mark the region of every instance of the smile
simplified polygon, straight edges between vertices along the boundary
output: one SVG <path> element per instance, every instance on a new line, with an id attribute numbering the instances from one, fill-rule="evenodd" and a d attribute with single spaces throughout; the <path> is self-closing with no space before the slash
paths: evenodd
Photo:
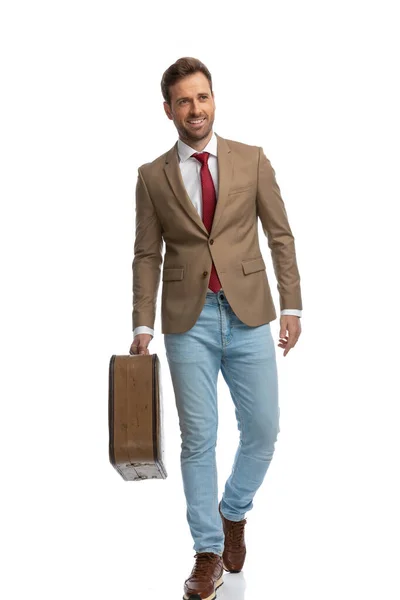
<path id="1" fill-rule="evenodd" d="M 188 121 L 190 125 L 194 126 L 198 126 L 202 124 L 205 120 L 205 118 L 201 118 L 203 119 L 199 119 Z"/>

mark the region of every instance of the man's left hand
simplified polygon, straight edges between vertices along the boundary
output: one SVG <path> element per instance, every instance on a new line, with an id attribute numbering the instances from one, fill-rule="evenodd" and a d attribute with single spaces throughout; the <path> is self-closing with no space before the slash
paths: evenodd
<path id="1" fill-rule="evenodd" d="M 278 343 L 278 346 L 285 349 L 283 355 L 284 357 L 288 353 L 290 349 L 294 347 L 298 340 L 301 333 L 301 329 L 300 318 L 296 316 L 292 315 L 282 315 L 280 318 L 280 343 Z"/>

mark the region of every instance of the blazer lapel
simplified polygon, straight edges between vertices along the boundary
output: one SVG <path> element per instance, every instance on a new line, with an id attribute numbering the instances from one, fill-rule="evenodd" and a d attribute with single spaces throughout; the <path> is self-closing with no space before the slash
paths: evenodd
<path id="1" fill-rule="evenodd" d="M 187 214 L 202 231 L 208 236 L 214 236 L 219 221 L 227 201 L 228 193 L 231 182 L 233 170 L 233 163 L 232 154 L 227 141 L 216 133 L 217 143 L 218 183 L 217 202 L 211 232 L 209 233 L 186 191 L 183 181 L 179 165 L 178 144 L 177 142 L 167 153 L 165 161 L 164 170 L 173 191 L 177 199 L 185 210 Z"/>

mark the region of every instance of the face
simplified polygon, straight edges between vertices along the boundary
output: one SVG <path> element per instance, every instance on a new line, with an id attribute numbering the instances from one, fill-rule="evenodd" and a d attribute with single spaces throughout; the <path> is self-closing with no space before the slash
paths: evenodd
<path id="1" fill-rule="evenodd" d="M 164 109 L 169 119 L 173 120 L 181 140 L 197 150 L 200 150 L 206 146 L 212 135 L 212 130 L 214 121 L 215 107 L 214 97 L 211 92 L 208 79 L 203 73 L 198 72 L 184 78 L 170 87 L 171 104 L 164 102 Z M 189 122 L 197 119 L 203 119 L 199 124 Z"/>

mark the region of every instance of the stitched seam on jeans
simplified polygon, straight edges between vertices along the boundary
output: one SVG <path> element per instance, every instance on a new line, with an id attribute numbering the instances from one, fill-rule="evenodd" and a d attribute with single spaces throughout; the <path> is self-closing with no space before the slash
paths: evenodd
<path id="1" fill-rule="evenodd" d="M 237 399 L 239 416 L 240 420 L 240 436 L 245 436 L 244 423 L 242 416 L 241 405 L 239 395 L 237 391 L 236 383 L 233 379 L 234 394 L 235 392 Z M 224 362 L 226 370 L 230 372 L 231 374 L 231 371 L 228 366 L 226 362 L 225 364 Z M 235 473 L 237 465 L 237 461 L 235 466 L 235 470 L 233 471 L 233 475 Z M 241 440 L 239 440 L 240 445 L 241 444 Z"/>

